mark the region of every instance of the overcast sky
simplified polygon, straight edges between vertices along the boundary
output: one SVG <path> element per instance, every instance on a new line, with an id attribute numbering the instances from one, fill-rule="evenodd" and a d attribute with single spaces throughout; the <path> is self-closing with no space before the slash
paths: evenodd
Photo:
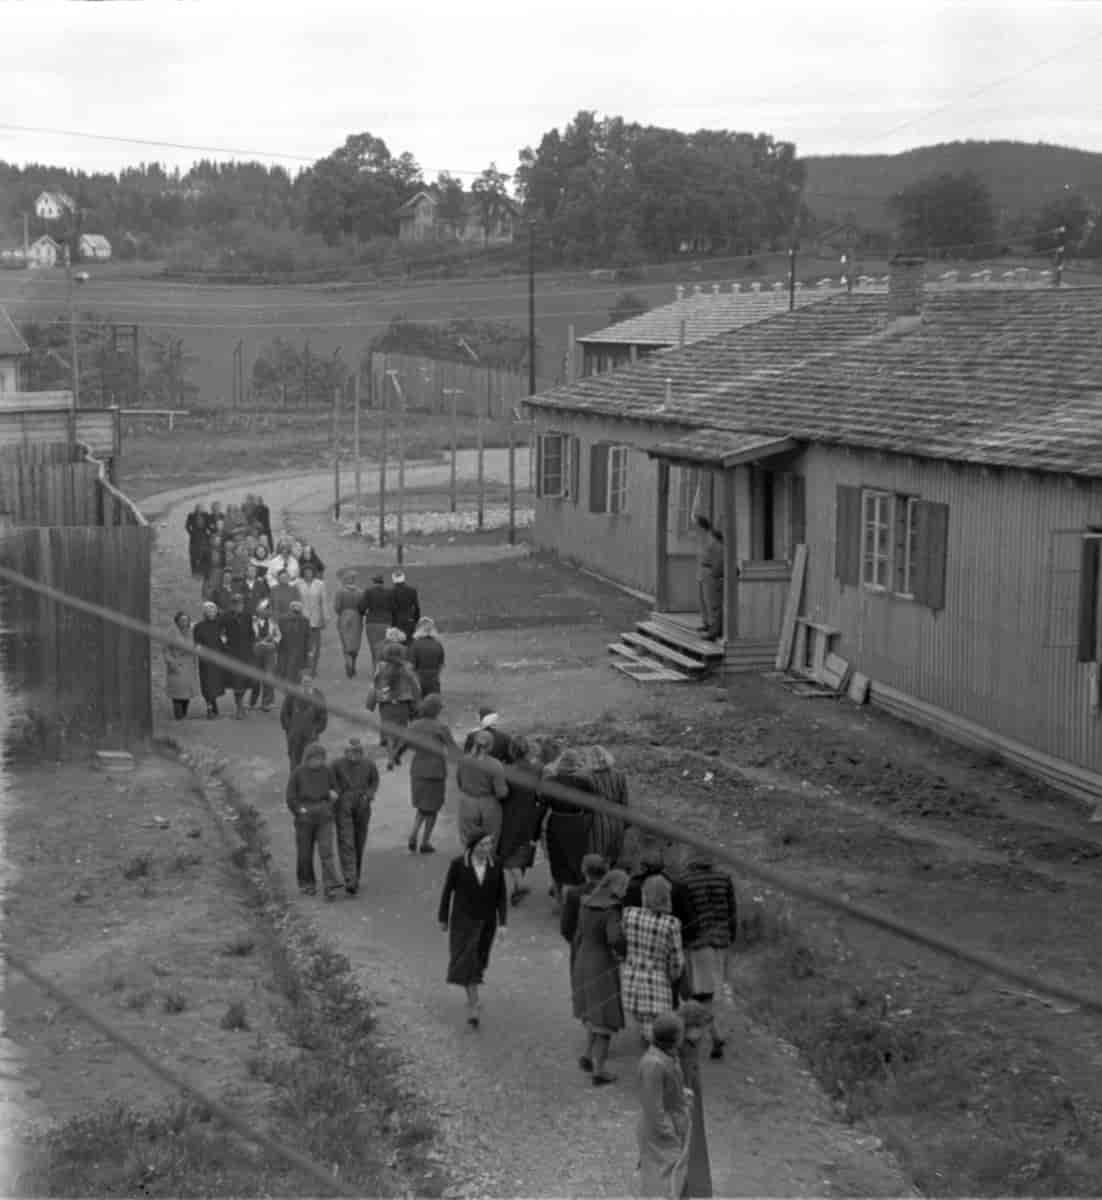
<path id="1" fill-rule="evenodd" d="M 156 0 L 108 3 L 2 2 L 0 122 L 237 150 L 296 168 L 295 154 L 313 161 L 341 143 L 347 134 L 367 130 L 384 138 L 393 153 L 410 150 L 426 171 L 476 172 L 493 160 L 511 174 L 520 149 L 583 108 L 681 129 L 717 127 L 766 132 L 796 143 L 799 153 L 884 153 L 939 141 L 969 138 L 1042 140 L 1102 151 L 1102 3 L 1086 0 L 1007 0 L 997 5 L 958 0 L 836 0 L 830 4 L 777 0 L 557 0 L 556 4 L 439 0 Z M 199 152 L 0 128 L 0 159 L 107 170 L 153 158 L 186 168 Z"/>

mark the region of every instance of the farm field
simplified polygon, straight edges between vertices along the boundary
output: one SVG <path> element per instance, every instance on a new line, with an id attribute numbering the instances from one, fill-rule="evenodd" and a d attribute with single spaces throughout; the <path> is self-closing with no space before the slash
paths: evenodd
<path id="1" fill-rule="evenodd" d="M 345 363 L 353 363 L 397 315 L 422 323 L 462 318 L 511 322 L 527 329 L 528 280 L 524 276 L 417 283 L 400 286 L 348 284 L 308 285 L 217 285 L 137 277 L 112 265 L 91 269 L 92 279 L 79 286 L 79 311 L 126 323 L 139 323 L 144 340 L 171 335 L 183 338 L 185 354 L 192 360 L 187 376 L 199 389 L 198 404 L 221 405 L 231 401 L 234 348 L 241 342 L 247 378 L 257 355 L 278 336 L 301 348 L 309 338 L 311 353 L 324 358 L 338 354 Z M 619 282 L 592 278 L 585 272 L 537 275 L 536 309 L 539 376 L 546 379 L 561 379 L 571 323 L 579 336 L 607 325 L 609 312 L 622 292 L 631 291 L 654 307 L 673 301 L 676 282 L 775 280 L 787 276 L 784 255 L 760 256 L 753 271 L 746 262 L 717 261 L 659 268 L 661 281 Z M 0 303 L 16 321 L 52 319 L 67 313 L 67 284 L 63 271 L 11 271 L 0 274 Z M 837 260 L 806 258 L 800 264 L 800 276 L 811 281 L 838 272 Z M 869 261 L 865 269 L 882 273 L 887 264 Z"/>

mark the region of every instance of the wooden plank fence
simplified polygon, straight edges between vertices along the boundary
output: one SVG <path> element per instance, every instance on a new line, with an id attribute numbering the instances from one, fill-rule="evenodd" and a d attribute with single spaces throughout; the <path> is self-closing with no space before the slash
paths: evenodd
<path id="1" fill-rule="evenodd" d="M 495 420 L 507 419 L 510 413 L 528 394 L 528 371 L 517 371 L 406 355 L 373 353 L 372 358 L 371 407 L 397 409 L 398 400 L 393 387 L 386 379 L 387 370 L 395 371 L 405 396 L 407 410 L 437 414 L 451 414 L 454 396 L 455 412 L 462 417 L 482 416 Z M 537 378 L 537 390 L 542 391 L 555 385 L 551 380 Z"/>
<path id="2" fill-rule="evenodd" d="M 3 514 L 0 559 L 11 569 L 57 589 L 148 623 L 150 617 L 150 586 L 153 531 L 129 499 L 108 482 L 106 464 L 92 457 L 86 445 L 44 445 L 0 451 L 0 510 Z M 152 734 L 153 720 L 149 638 L 76 612 L 14 585 L 2 587 L 3 665 L 21 700 L 26 741 L 38 751 L 57 755 L 84 743 L 119 749 Z"/>

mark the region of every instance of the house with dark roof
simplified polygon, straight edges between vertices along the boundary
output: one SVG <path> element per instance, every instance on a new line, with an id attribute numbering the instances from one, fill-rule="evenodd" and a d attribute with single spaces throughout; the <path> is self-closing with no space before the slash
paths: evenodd
<path id="1" fill-rule="evenodd" d="M 1077 795 L 1102 797 L 1102 584 L 1102 289 L 1006 286 L 928 289 L 921 260 L 896 259 L 888 295 L 846 294 L 532 397 L 537 498 L 534 533 L 537 543 L 653 598 L 655 612 L 635 638 L 635 648 L 674 647 L 689 666 L 706 656 L 730 670 L 771 667 L 781 631 L 797 545 L 806 545 L 806 569 L 799 610 L 802 622 L 869 681 L 872 701 L 1034 770 Z M 709 517 L 723 535 L 723 637 L 714 644 L 699 641 L 696 514 Z"/>
<path id="2" fill-rule="evenodd" d="M 5 309 L 0 309 L 0 394 L 19 392 L 22 381 L 22 366 L 29 353 L 29 348 Z"/>

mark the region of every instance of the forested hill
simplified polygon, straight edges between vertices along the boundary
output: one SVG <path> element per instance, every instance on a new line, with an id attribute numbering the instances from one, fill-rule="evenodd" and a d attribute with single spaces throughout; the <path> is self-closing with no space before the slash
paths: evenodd
<path id="1" fill-rule="evenodd" d="M 1102 154 L 1048 144 L 1007 141 L 946 143 L 919 148 L 894 155 L 841 155 L 802 158 L 806 168 L 805 204 L 820 221 L 835 224 L 854 217 L 859 227 L 866 230 L 893 229 L 896 222 L 885 206 L 889 197 L 916 182 L 943 173 L 959 174 L 970 169 L 989 188 L 996 214 L 1004 214 L 1009 221 L 1032 217 L 1048 203 L 1057 199 L 1065 185 L 1102 204 Z"/>

